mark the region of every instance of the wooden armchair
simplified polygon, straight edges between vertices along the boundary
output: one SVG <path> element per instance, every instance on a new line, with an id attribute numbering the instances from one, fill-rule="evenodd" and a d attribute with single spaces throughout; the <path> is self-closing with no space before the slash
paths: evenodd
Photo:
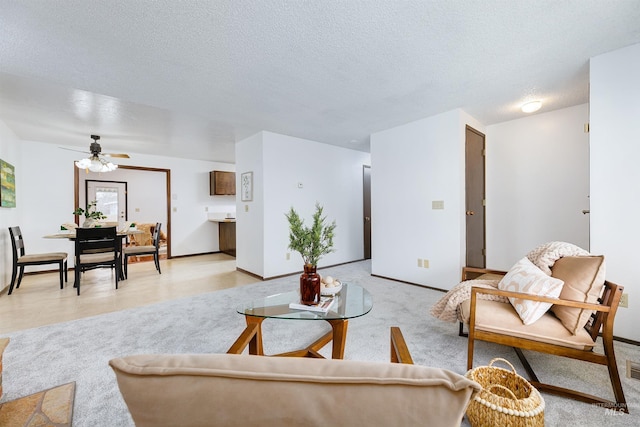
<path id="1" fill-rule="evenodd" d="M 473 368 L 474 343 L 478 340 L 496 343 L 513 347 L 527 372 L 533 386 L 542 391 L 585 402 L 598 404 L 604 407 L 628 413 L 628 409 L 621 384 L 613 346 L 613 329 L 616 311 L 623 291 L 623 287 L 605 280 L 603 292 L 597 303 L 586 303 L 494 289 L 472 288 L 470 304 L 467 369 Z M 607 367 L 615 399 L 612 401 L 582 392 L 540 382 L 523 353 L 523 349 L 599 364 Z M 488 294 L 507 297 L 514 297 L 550 303 L 562 306 L 595 311 L 587 324 L 577 335 L 572 335 L 552 313 L 548 312 L 535 323 L 528 326 L 524 325 L 510 304 L 478 298 L 478 294 Z M 594 352 L 595 342 L 601 330 L 603 353 Z M 472 269 L 471 274 L 501 273 L 493 270 Z"/>

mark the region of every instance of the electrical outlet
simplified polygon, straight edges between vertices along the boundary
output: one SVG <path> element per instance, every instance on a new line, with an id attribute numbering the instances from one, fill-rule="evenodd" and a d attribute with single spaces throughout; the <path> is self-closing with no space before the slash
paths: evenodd
<path id="1" fill-rule="evenodd" d="M 418 267 L 422 268 L 421 267 L 423 266 L 423 262 L 422 259 L 418 259 L 417 262 Z"/>
<path id="2" fill-rule="evenodd" d="M 621 307 L 628 308 L 628 303 L 629 303 L 628 299 L 628 295 L 627 293 L 623 293 L 620 300 L 619 306 Z"/>
<path id="3" fill-rule="evenodd" d="M 286 260 L 290 260 L 290 253 L 287 252 L 286 255 Z"/>
<path id="4" fill-rule="evenodd" d="M 423 267 L 425 268 L 429 268 L 429 260 L 425 259 L 423 261 Z"/>

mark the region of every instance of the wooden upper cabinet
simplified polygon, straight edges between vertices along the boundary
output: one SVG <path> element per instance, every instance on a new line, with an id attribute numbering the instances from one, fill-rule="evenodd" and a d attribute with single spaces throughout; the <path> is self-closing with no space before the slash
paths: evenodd
<path id="1" fill-rule="evenodd" d="M 235 172 L 217 171 L 210 171 L 210 195 L 235 195 L 236 191 Z"/>

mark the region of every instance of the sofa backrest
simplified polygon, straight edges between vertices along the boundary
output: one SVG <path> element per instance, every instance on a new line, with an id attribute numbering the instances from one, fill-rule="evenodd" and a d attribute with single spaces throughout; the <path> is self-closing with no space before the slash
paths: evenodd
<path id="1" fill-rule="evenodd" d="M 236 426 L 240 425 L 279 426 L 319 426 L 334 425 L 365 426 L 382 425 L 387 426 L 418 425 L 441 426 L 459 425 L 472 395 L 481 389 L 479 385 L 463 376 L 446 370 L 415 365 L 337 360 L 293 358 L 224 354 L 202 355 L 137 355 L 114 359 L 109 362 L 115 373 L 121 393 L 137 426 Z"/>

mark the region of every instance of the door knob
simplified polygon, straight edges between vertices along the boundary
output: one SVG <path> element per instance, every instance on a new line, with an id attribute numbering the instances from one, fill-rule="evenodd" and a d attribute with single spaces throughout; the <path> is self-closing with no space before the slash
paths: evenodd
<path id="1" fill-rule="evenodd" d="M 471 216 L 475 214 L 475 212 L 473 211 L 466 211 L 466 215 Z"/>

